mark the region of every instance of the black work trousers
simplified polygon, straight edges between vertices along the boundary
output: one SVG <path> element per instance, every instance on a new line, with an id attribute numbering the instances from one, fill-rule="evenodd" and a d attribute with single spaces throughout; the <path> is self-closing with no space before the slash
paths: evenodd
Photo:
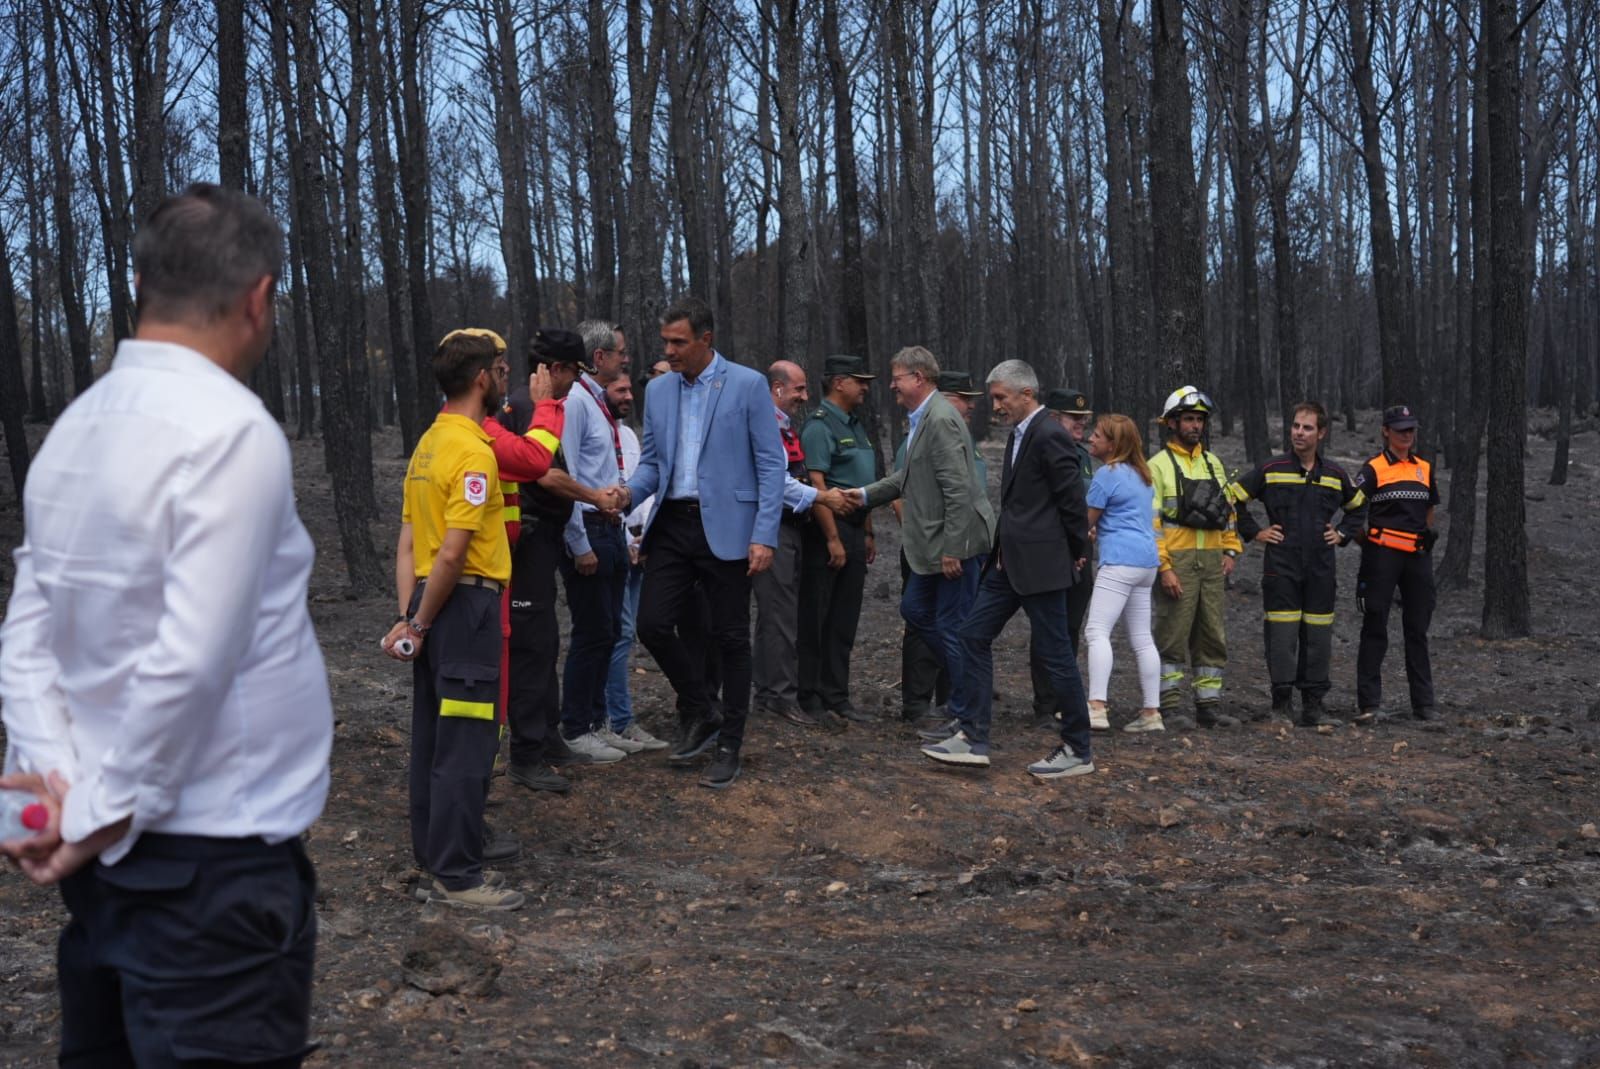
<path id="1" fill-rule="evenodd" d="M 414 684 L 409 791 L 410 829 L 415 861 L 449 890 L 464 890 L 481 885 L 485 806 L 499 740 L 498 702 L 501 646 L 500 593 L 487 588 L 457 584 L 438 613 L 413 664 Z M 413 613 L 422 598 L 423 584 L 419 584 L 410 608 Z"/>
<path id="2" fill-rule="evenodd" d="M 704 591 L 704 604 L 709 610 L 708 639 L 720 655 L 722 678 L 721 742 L 740 748 L 750 702 L 751 664 L 749 617 L 751 587 L 747 560 L 724 561 L 716 556 L 707 543 L 698 504 L 670 500 L 662 504 L 643 545 L 646 562 L 636 633 L 676 690 L 681 725 L 716 716 L 708 679 L 705 649 L 692 648 L 679 631 L 694 635 L 701 622 L 702 603 L 696 588 Z"/>
<path id="3" fill-rule="evenodd" d="M 835 522 L 847 559 L 839 569 L 829 568 L 827 543 L 818 524 L 809 525 L 803 534 L 798 648 L 799 664 L 799 705 L 811 714 L 850 706 L 850 662 L 863 601 L 867 574 L 865 529 L 862 524 L 842 517 Z"/>
<path id="4" fill-rule="evenodd" d="M 1357 591 L 1357 605 L 1363 616 L 1357 666 L 1357 696 L 1360 709 L 1380 709 L 1382 696 L 1382 666 L 1388 644 L 1388 618 L 1396 593 L 1401 600 L 1406 672 L 1412 709 L 1429 708 L 1435 704 L 1428 636 L 1436 596 L 1429 553 L 1410 553 L 1369 543 L 1363 546 Z"/>
<path id="5" fill-rule="evenodd" d="M 248 1065 L 273 1069 L 296 1068 L 314 1047 L 308 1041 L 316 929 L 314 870 L 298 838 L 271 845 L 258 838 L 236 839 L 144 833 L 117 865 L 90 864 L 61 881 L 61 894 L 72 918 L 58 941 L 58 975 L 61 998 L 61 1065 L 75 1069 L 176 1069 L 193 1066 Z"/>
<path id="6" fill-rule="evenodd" d="M 1321 698 L 1330 688 L 1331 645 L 1337 586 L 1335 549 L 1324 545 L 1308 552 L 1300 547 L 1268 546 L 1262 572 L 1264 636 L 1273 704 L 1278 705 L 1290 699 L 1295 688 L 1306 698 Z"/>
<path id="7" fill-rule="evenodd" d="M 510 763 L 524 769 L 548 760 L 547 746 L 556 736 L 561 715 L 560 688 L 556 668 L 560 647 L 555 574 L 565 554 L 561 524 L 525 517 L 513 554 L 510 614 L 508 723 L 510 735 Z"/>

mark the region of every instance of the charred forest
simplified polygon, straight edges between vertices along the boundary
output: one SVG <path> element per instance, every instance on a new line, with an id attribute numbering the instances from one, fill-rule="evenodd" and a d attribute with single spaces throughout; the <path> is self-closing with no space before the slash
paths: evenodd
<path id="1" fill-rule="evenodd" d="M 1353 429 L 1358 411 L 1405 401 L 1425 413 L 1422 447 L 1450 473 L 1444 582 L 1481 587 L 1486 638 L 1530 631 L 1524 487 L 1531 411 L 1557 443 L 1548 481 L 1565 480 L 1572 432 L 1593 421 L 1600 384 L 1600 98 L 1600 13 L 1582 0 L 1348 0 L 1318 5 L 1302 0 L 615 0 L 214 0 L 32 0 L 0 13 L 0 413 L 14 488 L 26 476 L 30 423 L 46 423 L 105 370 L 135 320 L 129 239 L 158 198 L 198 179 L 243 187 L 271 204 L 289 237 L 275 345 L 252 384 L 292 437 L 322 439 L 345 571 L 356 588 L 384 587 L 386 530 L 373 494 L 375 436 L 392 427 L 408 451 L 438 406 L 428 362 L 436 338 L 458 325 L 486 325 L 505 334 L 518 372 L 533 328 L 601 316 L 621 323 L 638 358 L 652 351 L 656 312 L 683 291 L 704 296 L 716 310 L 718 349 L 749 365 L 851 351 L 884 368 L 899 346 L 918 343 L 979 377 L 1002 358 L 1028 359 L 1046 384 L 1082 388 L 1098 408 L 1148 420 L 1165 392 L 1190 380 L 1220 400 L 1219 434 L 1240 436 L 1250 462 L 1283 447 L 1276 426 L 1294 400 L 1316 397 Z M 886 456 L 900 431 L 887 390 L 875 391 L 872 426 Z"/>

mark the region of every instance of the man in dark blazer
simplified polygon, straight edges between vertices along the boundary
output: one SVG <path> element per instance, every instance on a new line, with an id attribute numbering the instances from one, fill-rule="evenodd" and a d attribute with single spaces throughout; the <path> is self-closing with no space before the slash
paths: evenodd
<path id="1" fill-rule="evenodd" d="M 996 366 L 987 378 L 994 412 L 1013 424 L 1004 455 L 997 535 L 973 606 L 959 632 L 965 673 L 951 700 L 950 710 L 961 726 L 948 740 L 923 746 L 924 754 L 940 763 L 979 767 L 988 766 L 993 677 L 992 643 L 1019 607 L 1028 614 L 1034 648 L 1046 664 L 1061 715 L 1061 745 L 1027 770 L 1041 780 L 1093 773 L 1087 704 L 1068 629 L 1067 594 L 1089 554 L 1085 493 L 1071 436 L 1039 406 L 1037 376 L 1025 362 L 1010 359 Z"/>

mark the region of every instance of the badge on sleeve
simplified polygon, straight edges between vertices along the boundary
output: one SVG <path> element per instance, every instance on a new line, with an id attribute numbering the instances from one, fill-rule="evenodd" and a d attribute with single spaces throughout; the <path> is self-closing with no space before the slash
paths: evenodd
<path id="1" fill-rule="evenodd" d="M 477 506 L 485 505 L 487 499 L 488 479 L 485 473 L 469 472 L 464 475 L 464 495 L 468 503 Z"/>

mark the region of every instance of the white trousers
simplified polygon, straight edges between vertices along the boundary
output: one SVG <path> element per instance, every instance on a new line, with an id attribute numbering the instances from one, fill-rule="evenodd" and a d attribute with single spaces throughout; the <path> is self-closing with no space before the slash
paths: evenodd
<path id="1" fill-rule="evenodd" d="M 1110 637 L 1117 620 L 1121 619 L 1138 665 L 1143 708 L 1159 708 L 1160 658 L 1151 630 L 1152 588 L 1158 573 L 1158 569 L 1111 565 L 1098 569 L 1084 629 L 1084 637 L 1088 646 L 1089 700 L 1105 702 L 1113 663 L 1113 653 Z"/>

